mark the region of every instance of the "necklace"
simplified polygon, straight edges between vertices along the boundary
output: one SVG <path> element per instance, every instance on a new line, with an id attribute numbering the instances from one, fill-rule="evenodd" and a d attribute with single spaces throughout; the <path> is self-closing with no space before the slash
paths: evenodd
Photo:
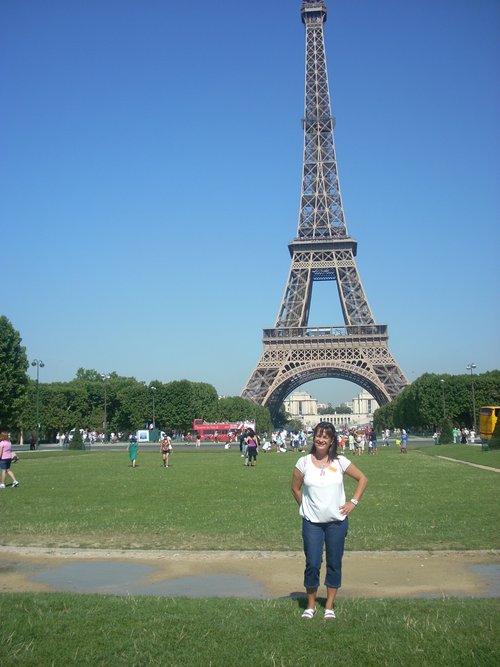
<path id="1" fill-rule="evenodd" d="M 330 465 L 330 461 L 328 457 L 326 457 L 326 464 L 322 464 L 322 460 L 320 460 L 315 457 L 316 462 L 321 465 L 319 465 L 320 471 L 320 476 L 324 476 L 325 475 L 325 471 Z"/>

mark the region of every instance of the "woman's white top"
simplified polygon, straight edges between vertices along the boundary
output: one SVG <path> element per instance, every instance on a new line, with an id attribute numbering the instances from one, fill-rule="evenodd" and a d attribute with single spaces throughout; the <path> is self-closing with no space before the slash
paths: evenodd
<path id="1" fill-rule="evenodd" d="M 314 465 L 311 454 L 298 459 L 295 467 L 303 474 L 302 499 L 299 510 L 300 516 L 314 523 L 324 523 L 334 521 L 343 521 L 347 516 L 340 514 L 340 506 L 344 505 L 346 501 L 343 480 L 344 473 L 351 462 L 345 456 L 340 455 L 330 463 L 328 467 L 321 469 Z"/>

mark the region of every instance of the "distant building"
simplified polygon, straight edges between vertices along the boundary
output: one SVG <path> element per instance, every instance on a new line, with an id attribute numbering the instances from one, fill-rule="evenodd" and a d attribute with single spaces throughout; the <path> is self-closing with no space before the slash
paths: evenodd
<path id="1" fill-rule="evenodd" d="M 284 408 L 291 418 L 301 421 L 305 429 L 312 429 L 320 420 L 318 416 L 318 401 L 312 397 L 306 391 L 297 391 L 288 396 L 284 403 Z"/>
<path id="2" fill-rule="evenodd" d="M 337 427 L 353 428 L 352 427 L 369 425 L 373 420 L 373 413 L 379 407 L 378 404 L 369 393 L 364 390 L 351 400 L 341 405 L 351 408 L 352 414 L 341 414 L 334 412 L 330 414 L 318 415 L 318 408 L 328 406 L 325 404 L 319 404 L 318 401 L 305 391 L 301 391 L 295 392 L 288 396 L 284 403 L 284 408 L 286 412 L 290 414 L 291 418 L 301 420 L 305 428 L 312 428 L 320 421 L 327 421 Z"/>
<path id="3" fill-rule="evenodd" d="M 353 414 L 351 416 L 356 417 L 356 425 L 368 425 L 372 423 L 373 419 L 373 415 L 375 411 L 379 406 L 378 402 L 365 390 L 362 390 L 360 394 L 359 394 L 350 401 L 346 402 L 345 405 L 351 409 Z"/>
<path id="4" fill-rule="evenodd" d="M 289 413 L 292 418 L 297 419 L 301 419 L 305 425 L 309 425 L 303 419 L 308 418 L 314 419 L 316 424 L 318 420 L 318 401 L 312 397 L 306 391 L 298 391 L 290 395 L 284 402 L 284 410 Z"/>

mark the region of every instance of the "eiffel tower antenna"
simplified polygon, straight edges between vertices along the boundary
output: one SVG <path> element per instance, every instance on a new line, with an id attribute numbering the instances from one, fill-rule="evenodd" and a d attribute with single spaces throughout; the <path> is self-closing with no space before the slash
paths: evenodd
<path id="1" fill-rule="evenodd" d="M 408 381 L 389 351 L 387 326 L 375 323 L 356 265 L 357 242 L 348 235 L 339 183 L 334 141 L 334 120 L 331 110 L 323 28 L 327 13 L 324 0 L 302 0 L 301 15 L 306 35 L 305 109 L 303 122 L 304 146 L 300 208 L 297 237 L 288 245 L 292 264 L 274 328 L 263 331 L 263 353 L 241 395 L 268 407 L 274 419 L 277 415 L 283 401 L 296 387 L 310 381 L 323 378 L 341 378 L 362 386 L 382 405 L 395 398 Z M 343 325 L 310 327 L 308 323 L 313 285 L 319 281 L 336 281 L 344 321 Z"/>

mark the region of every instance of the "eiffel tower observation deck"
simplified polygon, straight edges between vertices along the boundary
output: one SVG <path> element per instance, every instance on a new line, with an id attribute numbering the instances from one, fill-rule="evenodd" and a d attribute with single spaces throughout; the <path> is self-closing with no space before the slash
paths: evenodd
<path id="1" fill-rule="evenodd" d="M 312 380 L 324 378 L 341 378 L 362 386 L 382 405 L 395 398 L 408 381 L 389 351 L 387 325 L 375 323 L 356 265 L 357 243 L 348 234 L 339 182 L 334 140 L 335 120 L 332 116 L 324 40 L 324 26 L 327 16 L 326 2 L 320 0 L 303 0 L 301 8 L 301 17 L 305 27 L 306 41 L 305 102 L 303 125 L 304 146 L 299 218 L 296 238 L 288 245 L 291 258 L 290 271 L 274 327 L 263 331 L 263 354 L 242 392 L 242 396 L 269 407 L 272 417 L 276 416 L 284 399 L 297 387 Z M 314 282 L 335 281 L 344 322 L 337 325 L 308 327 L 312 291 Z"/>

